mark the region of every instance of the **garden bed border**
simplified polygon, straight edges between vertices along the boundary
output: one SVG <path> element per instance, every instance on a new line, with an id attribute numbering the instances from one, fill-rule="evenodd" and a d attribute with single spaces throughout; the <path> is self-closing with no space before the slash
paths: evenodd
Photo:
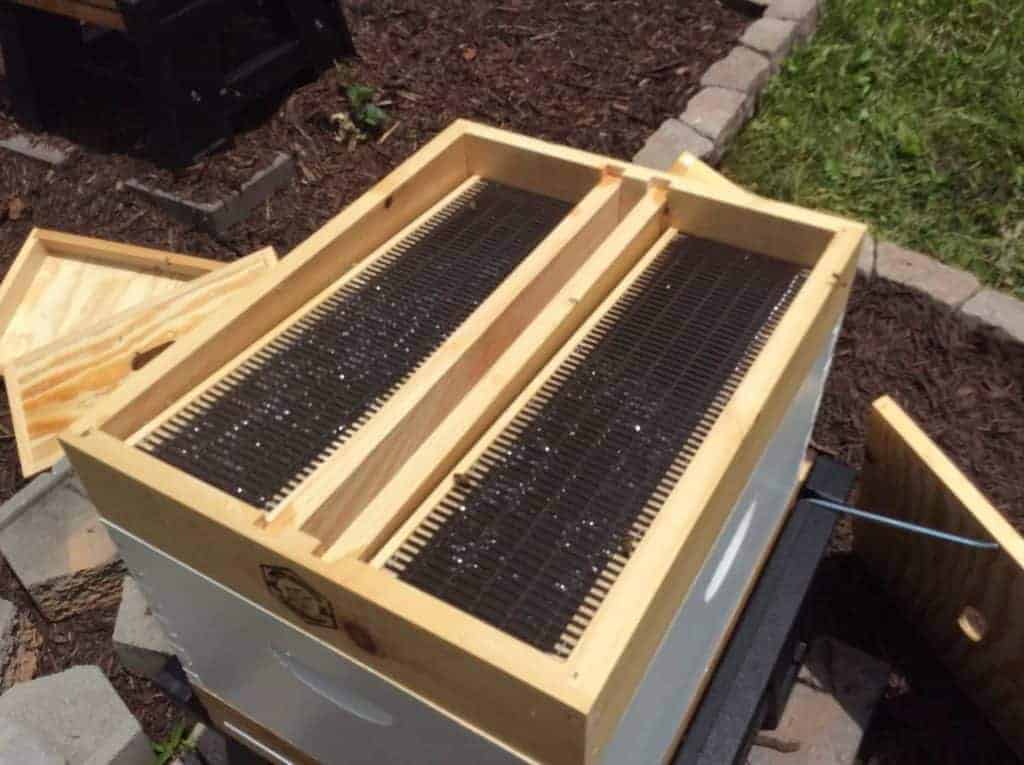
<path id="1" fill-rule="evenodd" d="M 731 141 L 756 113 L 759 97 L 770 78 L 780 71 L 782 62 L 795 47 L 810 40 L 825 10 L 825 0 L 724 0 L 751 14 L 763 5 L 763 15 L 753 20 L 734 48 L 706 71 L 701 80 L 702 89 L 692 97 L 681 116 L 667 118 L 632 159 L 635 163 L 666 171 L 684 152 L 712 165 L 717 165 Z M 870 236 L 866 237 L 857 271 L 867 280 L 878 276 L 923 293 L 975 325 L 985 325 L 1000 336 L 1024 345 L 1024 302 L 1006 293 L 981 285 L 974 275 L 921 253 L 908 250 L 889 242 L 877 242 Z"/>

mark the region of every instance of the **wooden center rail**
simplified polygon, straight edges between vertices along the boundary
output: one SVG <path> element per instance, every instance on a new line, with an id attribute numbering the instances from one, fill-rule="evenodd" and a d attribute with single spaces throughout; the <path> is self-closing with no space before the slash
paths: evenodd
<path id="1" fill-rule="evenodd" d="M 846 304 L 864 227 L 850 221 L 758 198 L 741 191 L 630 165 L 459 120 L 285 258 L 259 292 L 149 363 L 62 442 L 103 517 L 317 637 L 530 761 L 598 762 L 647 664 L 753 467 Z M 568 658 L 547 654 L 400 581 L 382 568 L 383 551 L 433 493 L 457 481 L 460 461 L 470 459 L 560 362 L 638 274 L 679 231 L 809 267 L 810 273 Z M 269 514 L 145 453 L 135 445 L 199 392 L 217 384 L 321 295 L 410 233 L 474 176 L 572 202 L 576 207 L 548 237 L 361 429 Z M 268 566 L 287 570 L 322 598 L 324 610 L 313 619 L 276 598 L 264 578 Z"/>

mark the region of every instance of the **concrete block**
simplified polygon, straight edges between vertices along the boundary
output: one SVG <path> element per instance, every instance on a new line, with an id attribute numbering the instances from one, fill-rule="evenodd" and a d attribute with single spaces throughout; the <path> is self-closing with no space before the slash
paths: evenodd
<path id="1" fill-rule="evenodd" d="M 748 756 L 748 765 L 853 765 L 862 739 L 875 706 L 887 686 L 890 670 L 887 664 L 833 638 L 819 638 L 811 646 L 777 728 L 758 736 Z"/>
<path id="2" fill-rule="evenodd" d="M 767 58 L 749 48 L 738 46 L 733 48 L 727 56 L 712 64 L 702 77 L 701 82 L 702 87 L 718 87 L 742 92 L 756 98 L 767 82 L 771 72 L 771 64 Z"/>
<path id="3" fill-rule="evenodd" d="M 761 18 L 749 26 L 740 39 L 741 44 L 765 56 L 769 61 L 773 72 L 778 70 L 781 63 L 795 45 L 797 30 L 797 24 L 790 20 L 774 18 Z"/>
<path id="4" fill-rule="evenodd" d="M 29 726 L 4 718 L 0 718 L 0 765 L 66 765 L 67 761 L 39 732 Z"/>
<path id="5" fill-rule="evenodd" d="M 290 183 L 295 173 L 295 161 L 289 154 L 277 153 L 268 166 L 259 171 L 234 194 L 225 199 L 212 203 L 193 202 L 175 194 L 148 186 L 135 179 L 128 180 L 125 185 L 149 200 L 173 219 L 217 235 L 222 235 L 231 227 L 247 218 L 254 209 L 261 205 L 280 189 Z"/>
<path id="6" fill-rule="evenodd" d="M 945 265 L 926 255 L 905 249 L 888 242 L 879 242 L 876 250 L 875 275 L 928 294 L 937 301 L 956 310 L 980 289 L 979 280 L 966 272 Z"/>
<path id="7" fill-rule="evenodd" d="M 796 26 L 796 37 L 797 41 L 803 41 L 811 37 L 816 30 L 820 15 L 820 0 L 773 0 L 764 14 L 764 18 L 773 18 L 786 20 L 794 22 Z"/>
<path id="8" fill-rule="evenodd" d="M 25 157 L 56 167 L 63 165 L 69 159 L 70 153 L 57 147 L 24 134 L 17 134 L 9 138 L 0 140 L 0 148 L 6 149 Z"/>
<path id="9" fill-rule="evenodd" d="M 121 600 L 113 635 L 114 648 L 124 666 L 134 673 L 152 680 L 156 678 L 175 651 L 161 626 L 150 609 L 147 600 L 134 578 L 126 576 L 123 581 Z"/>
<path id="10" fill-rule="evenodd" d="M 753 100 L 747 95 L 737 91 L 716 87 L 703 89 L 690 100 L 685 111 L 681 117 L 681 121 L 709 139 L 716 147 L 716 151 L 722 151 L 724 147 L 752 115 Z"/>
<path id="11" fill-rule="evenodd" d="M 857 270 L 859 274 L 865 278 L 869 279 L 873 278 L 875 271 L 876 245 L 874 238 L 870 234 L 866 234 L 863 240 L 861 250 L 858 259 Z"/>
<path id="12" fill-rule="evenodd" d="M 715 146 L 711 141 L 676 119 L 668 119 L 650 136 L 642 149 L 633 158 L 634 163 L 659 170 L 668 170 L 685 150 L 703 160 L 711 156 L 714 152 Z"/>
<path id="13" fill-rule="evenodd" d="M 153 755 L 150 744 L 141 727 L 99 668 L 94 666 L 79 666 L 60 673 L 17 685 L 0 697 L 0 717 L 36 730 L 50 748 L 75 765 L 152 765 Z"/>
<path id="14" fill-rule="evenodd" d="M 56 471 L 34 481 L 0 509 L 0 550 L 45 617 L 57 622 L 85 611 L 117 604 L 120 595 L 123 565 L 94 508 L 78 482 L 69 471 Z"/>
<path id="15" fill-rule="evenodd" d="M 1024 303 L 1007 294 L 986 287 L 965 302 L 961 310 L 968 319 L 990 326 L 1003 336 L 1024 345 Z"/>

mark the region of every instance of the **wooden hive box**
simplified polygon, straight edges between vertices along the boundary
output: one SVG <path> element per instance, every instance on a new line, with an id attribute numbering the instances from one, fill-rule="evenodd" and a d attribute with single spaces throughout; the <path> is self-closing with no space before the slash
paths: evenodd
<path id="1" fill-rule="evenodd" d="M 261 292 L 149 364 L 62 442 L 104 519 L 285 619 L 526 759 L 550 762 L 598 762 L 654 650 L 754 465 L 845 307 L 864 228 L 856 223 L 462 121 L 455 123 L 286 258 Z M 477 466 L 506 434 L 520 434 L 537 401 L 606 327 L 618 321 L 624 304 L 649 287 L 656 269 L 689 257 L 744 280 L 761 268 L 784 275 L 784 284 L 741 354 L 720 369 L 727 388 L 705 401 L 713 415 L 702 419 L 670 488 L 659 487 L 660 510 L 631 532 L 630 543 L 597 574 L 584 624 L 555 650 L 538 646 L 403 579 L 393 561 L 424 528 L 436 528 L 438 501 L 477 482 Z M 242 384 L 257 387 L 269 364 L 312 333 L 307 318 L 329 314 L 329 298 L 347 285 L 381 284 L 366 281 L 464 209 L 477 210 L 462 198 L 483 181 L 570 204 L 571 211 L 400 384 L 373 400 L 368 414 L 286 488 L 269 498 L 197 478 L 192 451 L 209 461 L 216 447 L 176 447 L 182 434 L 217 418 Z M 322 610 L 315 614 L 277 598 L 273 581 L 283 571 L 319 595 Z M 700 283 L 679 292 L 700 303 Z M 717 313 L 742 315 L 742 302 Z M 744 290 L 759 291 L 759 276 Z M 676 282 L 655 284 L 667 293 Z"/>

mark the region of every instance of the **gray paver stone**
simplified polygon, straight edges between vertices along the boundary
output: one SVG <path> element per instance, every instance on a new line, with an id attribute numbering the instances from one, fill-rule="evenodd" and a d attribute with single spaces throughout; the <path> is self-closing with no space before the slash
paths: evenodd
<path id="1" fill-rule="evenodd" d="M 151 610 L 144 594 L 133 577 L 126 576 L 123 582 L 121 602 L 118 612 L 113 635 L 114 648 L 122 662 L 132 672 L 152 680 L 156 678 L 175 651 L 164 631 Z"/>
<path id="2" fill-rule="evenodd" d="M 292 180 L 296 166 L 293 156 L 278 152 L 268 165 L 255 173 L 237 192 L 224 199 L 210 203 L 195 202 L 179 195 L 149 186 L 135 179 L 128 180 L 124 185 L 148 199 L 169 216 L 178 221 L 218 235 L 225 233 L 232 226 L 246 219 L 255 209 Z"/>
<path id="3" fill-rule="evenodd" d="M 709 158 L 714 152 L 715 146 L 711 141 L 677 119 L 666 120 L 648 139 L 643 148 L 633 158 L 634 163 L 660 170 L 668 170 L 685 150 L 703 160 Z"/>
<path id="4" fill-rule="evenodd" d="M 965 303 L 961 309 L 963 314 L 970 319 L 993 327 L 1003 335 L 1024 345 L 1024 303 L 1007 294 L 986 287 Z"/>
<path id="5" fill-rule="evenodd" d="M 889 668 L 886 664 L 840 641 L 821 637 L 812 644 L 777 728 L 766 734 L 779 741 L 799 744 L 797 751 L 781 752 L 767 747 L 754 745 L 748 757 L 749 765 L 853 765 L 862 738 L 875 706 L 888 684 Z"/>
<path id="6" fill-rule="evenodd" d="M 728 55 L 711 65 L 700 80 L 703 87 L 719 87 L 739 91 L 750 95 L 755 98 L 767 82 L 771 72 L 771 65 L 768 59 L 747 47 L 735 46 Z"/>
<path id="7" fill-rule="evenodd" d="M 39 732 L 50 748 L 75 765 L 151 765 L 153 757 L 149 741 L 139 724 L 98 667 L 80 666 L 52 675 L 16 685 L 0 697 L 0 717 L 28 726 Z"/>
<path id="8" fill-rule="evenodd" d="M 857 270 L 859 274 L 868 279 L 873 278 L 875 271 L 876 244 L 873 237 L 869 234 L 865 234 L 858 259 Z"/>
<path id="9" fill-rule="evenodd" d="M 797 31 L 797 24 L 790 20 L 774 18 L 760 18 L 747 28 L 740 40 L 743 45 L 767 57 L 770 62 L 773 72 L 777 71 L 782 61 L 788 54 L 795 44 Z"/>
<path id="10" fill-rule="evenodd" d="M 36 479 L 0 509 L 0 550 L 45 617 L 54 622 L 88 610 L 116 604 L 119 600 L 123 567 L 115 547 L 104 529 L 94 508 L 78 482 L 70 472 L 61 472 L 56 477 L 48 475 Z"/>
<path id="11" fill-rule="evenodd" d="M 752 99 L 744 93 L 719 87 L 712 87 L 703 89 L 691 98 L 680 120 L 712 141 L 720 152 L 728 142 L 740 129 L 744 123 L 752 114 Z"/>
<path id="12" fill-rule="evenodd" d="M 50 144 L 35 139 L 24 134 L 17 134 L 9 138 L 0 141 L 0 147 L 34 160 L 39 161 L 57 167 L 66 162 L 69 157 L 68 152 Z"/>
<path id="13" fill-rule="evenodd" d="M 955 310 L 978 291 L 980 284 L 974 276 L 958 269 L 947 266 L 926 255 L 905 249 L 888 242 L 879 242 L 876 249 L 875 272 L 876 276 L 887 279 L 928 294 L 934 299 Z"/>
<path id="14" fill-rule="evenodd" d="M 796 40 L 803 41 L 812 36 L 817 27 L 820 13 L 820 5 L 819 0 L 774 0 L 763 14 L 767 18 L 775 18 L 793 21 L 796 25 Z"/>

